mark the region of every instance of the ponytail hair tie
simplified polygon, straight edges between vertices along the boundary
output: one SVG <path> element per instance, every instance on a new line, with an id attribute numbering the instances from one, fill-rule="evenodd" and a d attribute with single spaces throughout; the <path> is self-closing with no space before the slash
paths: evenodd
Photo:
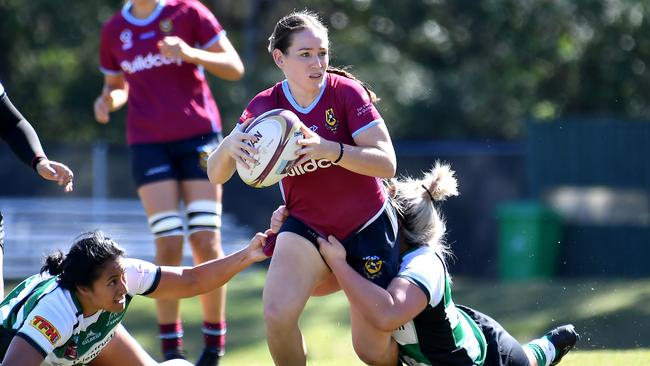
<path id="1" fill-rule="evenodd" d="M 429 196 L 431 200 L 431 201 L 435 201 L 433 196 L 426 186 L 424 184 L 420 186 L 426 191 Z"/>

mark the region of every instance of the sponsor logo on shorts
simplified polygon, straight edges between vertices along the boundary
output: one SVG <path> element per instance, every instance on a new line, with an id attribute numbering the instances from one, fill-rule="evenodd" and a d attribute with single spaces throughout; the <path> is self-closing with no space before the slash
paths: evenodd
<path id="1" fill-rule="evenodd" d="M 167 173 L 167 172 L 171 171 L 171 167 L 168 165 L 161 165 L 163 166 L 154 167 L 147 170 L 144 175 L 147 176 L 151 176 L 159 174 Z"/>
<path id="2" fill-rule="evenodd" d="M 336 132 L 339 126 L 339 122 L 336 118 L 334 114 L 333 108 L 330 108 L 325 111 L 325 120 L 326 124 L 325 125 L 327 129 L 334 133 Z"/>
<path id="3" fill-rule="evenodd" d="M 369 279 L 374 279 L 379 277 L 382 273 L 383 261 L 380 257 L 376 256 L 367 256 L 363 258 L 364 264 L 364 268 L 365 276 Z"/>
<path id="4" fill-rule="evenodd" d="M 42 317 L 37 315 L 32 320 L 30 323 L 33 327 L 40 331 L 48 340 L 52 345 L 56 344 L 56 343 L 61 337 L 59 332 L 56 327 L 55 327 L 46 319 Z"/>

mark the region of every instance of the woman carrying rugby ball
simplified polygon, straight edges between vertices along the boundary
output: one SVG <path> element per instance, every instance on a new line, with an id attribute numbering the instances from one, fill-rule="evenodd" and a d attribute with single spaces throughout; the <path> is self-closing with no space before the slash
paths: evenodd
<path id="1" fill-rule="evenodd" d="M 373 103 L 377 97 L 353 76 L 344 71 L 329 67 L 329 44 L 328 31 L 315 14 L 301 10 L 279 19 L 269 40 L 269 51 L 286 78 L 255 96 L 244 111 L 240 119 L 241 124 L 224 140 L 208 160 L 208 175 L 212 183 L 221 184 L 230 179 L 238 164 L 253 164 L 256 151 L 252 143 L 257 138 L 241 131 L 249 121 L 269 110 L 279 108 L 290 110 L 298 116 L 305 126 L 302 130 L 305 137 L 298 142 L 301 146 L 297 153 L 300 157 L 288 175 L 280 182 L 284 201 L 291 214 L 279 231 L 263 294 L 264 310 L 268 345 L 276 365 L 306 365 L 306 353 L 297 321 L 307 301 L 317 288 L 338 288 L 335 278 L 319 253 L 317 238 L 330 233 L 342 242 L 348 254 L 348 262 L 361 276 L 385 288 L 398 270 L 397 222 L 395 212 L 389 204 L 380 178 L 394 177 L 396 169 L 396 158 L 387 127 Z M 351 309 L 352 341 L 356 344 L 366 337 L 360 314 Z M 308 165 L 315 169 L 301 169 Z"/>

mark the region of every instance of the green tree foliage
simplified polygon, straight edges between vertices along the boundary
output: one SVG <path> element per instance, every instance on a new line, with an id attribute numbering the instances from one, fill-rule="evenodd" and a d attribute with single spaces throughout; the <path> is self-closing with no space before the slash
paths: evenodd
<path id="1" fill-rule="evenodd" d="M 331 30 L 332 65 L 346 66 L 375 90 L 382 100 L 379 105 L 394 137 L 417 139 L 516 139 L 524 134 L 523 121 L 529 118 L 548 120 L 571 115 L 611 115 L 636 119 L 650 118 L 647 61 L 650 55 L 648 4 L 641 0 L 408 0 L 400 1 L 378 0 L 205 0 L 205 4 L 215 12 L 242 56 L 247 68 L 245 80 L 236 83 L 210 78 L 227 130 L 232 126 L 246 103 L 254 94 L 283 78 L 266 51 L 267 38 L 278 18 L 295 9 L 308 9 L 318 11 Z M 100 25 L 122 6 L 123 1 L 85 1 L 70 3 L 41 0 L 0 0 L 0 77 L 15 100 L 34 122 L 45 139 L 56 141 L 123 141 L 123 112 L 116 115 L 109 126 L 98 125 L 92 118 L 92 103 L 101 88 L 102 76 L 98 70 L 98 45 Z"/>

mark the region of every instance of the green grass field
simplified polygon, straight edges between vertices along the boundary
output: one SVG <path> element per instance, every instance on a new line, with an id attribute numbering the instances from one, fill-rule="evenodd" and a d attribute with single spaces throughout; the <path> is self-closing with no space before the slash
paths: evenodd
<path id="1" fill-rule="evenodd" d="M 585 280 L 531 282 L 510 284 L 469 281 L 460 278 L 455 280 L 454 302 L 472 306 L 497 319 L 518 339 L 523 342 L 542 334 L 556 325 L 571 322 L 575 324 L 582 337 L 577 350 L 571 352 L 562 362 L 562 366 L 631 366 L 650 365 L 650 280 Z M 229 284 L 227 316 L 228 320 L 228 350 L 222 364 L 236 366 L 273 365 L 265 341 L 261 297 L 265 271 L 253 268 L 237 276 Z M 300 322 L 308 346 L 310 365 L 362 365 L 355 356 L 351 344 L 346 300 L 341 292 L 330 296 L 310 299 Z M 153 300 L 137 296 L 131 306 L 124 325 L 156 359 L 160 357 Z M 201 316 L 198 299 L 187 299 L 182 302 L 186 347 L 190 361 L 195 360 L 202 346 L 200 332 Z"/>

